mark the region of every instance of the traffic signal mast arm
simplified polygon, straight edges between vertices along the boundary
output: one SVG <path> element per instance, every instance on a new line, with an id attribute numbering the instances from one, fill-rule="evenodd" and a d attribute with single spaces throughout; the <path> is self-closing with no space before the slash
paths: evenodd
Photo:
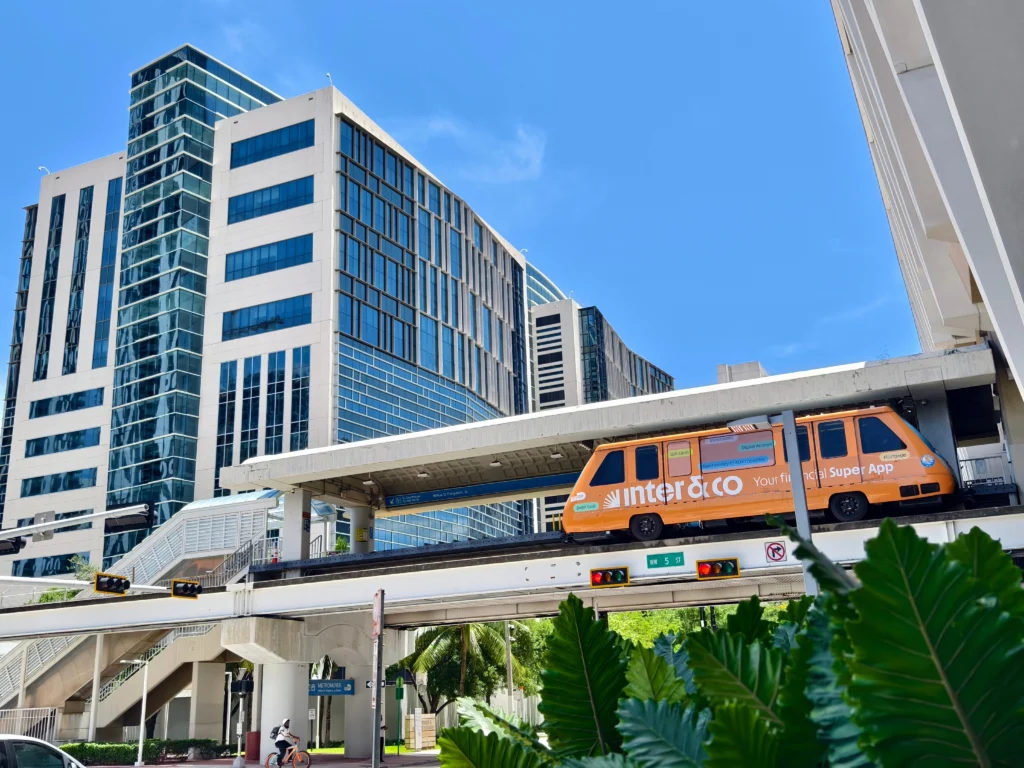
<path id="1" fill-rule="evenodd" d="M 61 586 L 69 588 L 78 588 L 93 587 L 94 581 L 70 580 L 0 575 L 0 583 L 16 583 L 32 585 L 44 585 Z M 169 591 L 167 587 L 148 585 L 141 585 L 131 584 L 130 590 L 165 593 Z M 66 525 L 67 521 L 61 521 Z"/>
<path id="2" fill-rule="evenodd" d="M 96 513 L 42 523 L 16 528 L 3 529 L 0 533 L 0 540 L 6 540 L 16 538 L 21 538 L 35 534 L 48 532 L 59 528 L 124 516 L 144 514 L 149 511 L 149 504 L 142 504 L 129 507 L 120 508 Z"/>

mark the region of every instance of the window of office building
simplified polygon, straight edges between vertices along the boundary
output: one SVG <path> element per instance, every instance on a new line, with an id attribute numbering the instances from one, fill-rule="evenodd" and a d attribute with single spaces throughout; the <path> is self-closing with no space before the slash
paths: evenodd
<path id="1" fill-rule="evenodd" d="M 92 364 L 93 369 L 107 366 L 114 283 L 122 191 L 122 178 L 118 177 L 108 182 L 97 305 Z"/>
<path id="2" fill-rule="evenodd" d="M 313 146 L 314 136 L 314 120 L 307 121 L 282 128 L 232 143 L 231 148 L 231 168 L 239 167 Z"/>
<path id="3" fill-rule="evenodd" d="M 311 323 L 311 293 L 306 295 L 280 300 L 224 313 L 222 324 L 222 341 L 228 341 Z"/>
<path id="4" fill-rule="evenodd" d="M 94 487 L 97 479 L 97 468 L 89 468 L 30 478 L 22 479 L 21 496 L 22 498 Z"/>
<path id="5" fill-rule="evenodd" d="M 313 235 L 309 234 L 232 253 L 226 254 L 225 279 L 228 282 L 312 262 L 313 252 Z"/>
<path id="6" fill-rule="evenodd" d="M 103 405 L 104 395 L 103 387 L 38 400 L 30 402 L 29 419 L 39 418 Z"/>
<path id="7" fill-rule="evenodd" d="M 96 446 L 100 443 L 101 427 L 92 428 L 27 440 L 25 454 L 26 458 Z"/>
<path id="8" fill-rule="evenodd" d="M 293 349 L 292 359 L 290 441 L 290 450 L 301 450 L 308 447 L 309 439 L 309 399 L 310 377 L 310 346 L 306 346 Z"/>
<path id="9" fill-rule="evenodd" d="M 237 375 L 237 361 L 221 362 L 219 383 L 217 437 L 215 462 L 214 497 L 230 495 L 230 490 L 221 488 L 219 482 L 221 467 L 233 465 L 233 456 Z"/>
<path id="10" fill-rule="evenodd" d="M 77 371 L 85 281 L 93 199 L 93 186 L 80 189 L 71 280 L 65 336 L 65 342 L 62 375 L 72 374 Z"/>
<path id="11" fill-rule="evenodd" d="M 258 453 L 258 441 L 259 419 L 261 363 L 261 356 L 255 356 L 244 359 L 243 366 L 242 401 L 240 434 L 239 461 L 243 462 Z"/>
<path id="12" fill-rule="evenodd" d="M 89 562 L 89 552 L 81 552 L 18 560 L 13 561 L 11 576 L 41 578 L 69 574 L 75 571 L 73 560 L 77 557 Z"/>
<path id="13" fill-rule="evenodd" d="M 285 351 L 280 351 L 269 354 L 267 358 L 267 386 L 265 440 L 265 446 L 264 451 L 266 455 L 273 455 L 283 452 L 285 385 Z"/>
<path id="14" fill-rule="evenodd" d="M 309 204 L 313 202 L 313 176 L 302 178 L 229 198 L 228 217 L 228 225 Z"/>

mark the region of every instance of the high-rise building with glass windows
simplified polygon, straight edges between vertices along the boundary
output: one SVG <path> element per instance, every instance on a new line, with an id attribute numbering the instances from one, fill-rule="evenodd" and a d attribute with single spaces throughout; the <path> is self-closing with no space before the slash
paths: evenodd
<path id="1" fill-rule="evenodd" d="M 25 525 L 41 510 L 69 516 L 121 504 L 150 501 L 161 523 L 191 500 L 231 493 L 219 485 L 220 468 L 254 457 L 529 411 L 526 266 L 523 257 L 468 205 L 332 86 L 286 100 L 189 45 L 132 73 L 127 150 L 43 177 L 38 203 L 27 207 L 0 451 L 0 497 L 4 528 Z M 509 503 L 381 520 L 375 533 L 380 548 L 524 532 L 528 527 L 524 503 Z M 107 536 L 89 527 L 69 526 L 48 541 L 32 543 L 16 556 L 0 558 L 0 573 L 43 575 L 64 572 L 75 553 L 103 566 L 124 555 L 146 532 Z"/>

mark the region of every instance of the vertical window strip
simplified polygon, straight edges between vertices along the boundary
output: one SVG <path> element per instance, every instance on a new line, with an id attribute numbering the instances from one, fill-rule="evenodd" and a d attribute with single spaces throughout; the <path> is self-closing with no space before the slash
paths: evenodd
<path id="1" fill-rule="evenodd" d="M 214 497 L 220 497 L 230 495 L 230 490 L 221 488 L 219 483 L 220 471 L 222 467 L 231 465 L 233 460 L 237 367 L 237 361 L 223 362 L 220 368 L 220 381 L 218 403 L 218 414 L 214 488 Z"/>
<path id="2" fill-rule="evenodd" d="M 245 358 L 243 365 L 242 407 L 239 455 L 239 461 L 243 462 L 258 453 L 259 410 L 260 391 L 261 361 L 260 356 Z"/>
<path id="3" fill-rule="evenodd" d="M 101 265 L 94 336 L 92 367 L 95 369 L 107 366 L 115 271 L 123 179 L 119 177 L 108 182 Z"/>
<path id="4" fill-rule="evenodd" d="M 268 362 L 266 412 L 264 454 L 273 455 L 283 452 L 285 381 L 285 351 L 280 351 L 268 354 Z"/>
<path id="5" fill-rule="evenodd" d="M 80 190 L 72 271 L 66 327 L 64 352 L 62 368 L 62 375 L 75 374 L 77 370 L 85 280 L 91 222 L 94 186 L 90 186 Z"/>
<path id="6" fill-rule="evenodd" d="M 44 270 L 34 369 L 33 370 L 33 381 L 45 379 L 47 375 L 54 309 L 54 305 L 65 205 L 65 194 L 53 197 L 51 203 L 47 247 Z"/>
<path id="7" fill-rule="evenodd" d="M 292 380 L 290 439 L 290 451 L 301 450 L 308 447 L 309 413 L 310 359 L 310 346 L 306 346 L 293 349 L 292 362 Z"/>

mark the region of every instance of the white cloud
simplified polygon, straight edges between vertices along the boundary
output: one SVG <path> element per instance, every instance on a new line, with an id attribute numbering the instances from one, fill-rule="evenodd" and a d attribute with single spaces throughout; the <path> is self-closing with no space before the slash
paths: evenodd
<path id="1" fill-rule="evenodd" d="M 413 151 L 438 143 L 447 143 L 459 159 L 451 164 L 460 178 L 481 183 L 504 184 L 537 180 L 542 175 L 546 138 L 543 130 L 523 124 L 517 125 L 511 137 L 501 137 L 453 118 L 441 116 L 391 121 L 388 128 L 398 141 Z"/>

